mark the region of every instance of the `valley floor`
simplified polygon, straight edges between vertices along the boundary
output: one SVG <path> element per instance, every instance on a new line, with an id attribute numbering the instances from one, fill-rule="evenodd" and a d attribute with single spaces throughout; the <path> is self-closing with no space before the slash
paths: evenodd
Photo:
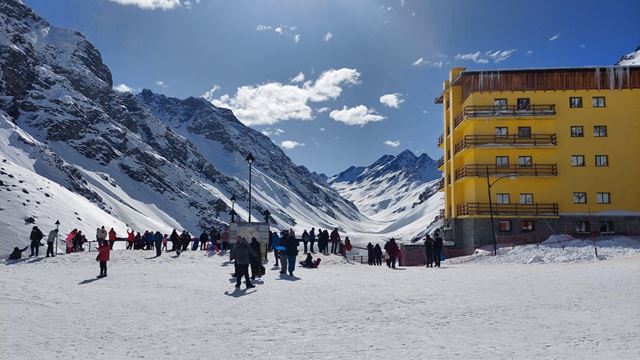
<path id="1" fill-rule="evenodd" d="M 98 269 L 94 253 L 81 253 L 0 265 L 0 357 L 6 359 L 216 359 L 224 358 L 303 359 L 385 358 L 414 359 L 507 359 L 520 358 L 595 359 L 637 359 L 639 354 L 640 324 L 640 254 L 604 260 L 548 264 L 447 264 L 440 269 L 410 268 L 394 270 L 358 264 L 348 264 L 336 257 L 325 257 L 319 269 L 296 269 L 295 278 L 280 276 L 274 268 L 271 253 L 266 275 L 251 291 L 235 290 L 229 276 L 234 269 L 225 256 L 206 256 L 204 252 L 188 252 L 176 260 L 171 252 L 155 259 L 151 251 L 112 251 L 108 278 L 95 280 Z"/>

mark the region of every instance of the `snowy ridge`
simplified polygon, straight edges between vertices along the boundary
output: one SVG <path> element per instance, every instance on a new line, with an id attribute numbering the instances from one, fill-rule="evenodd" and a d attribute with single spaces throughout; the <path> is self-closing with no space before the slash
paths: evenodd
<path id="1" fill-rule="evenodd" d="M 625 55 L 621 57 L 621 58 L 616 65 L 625 66 L 627 66 L 640 65 L 640 46 L 638 46 L 635 51 Z"/>

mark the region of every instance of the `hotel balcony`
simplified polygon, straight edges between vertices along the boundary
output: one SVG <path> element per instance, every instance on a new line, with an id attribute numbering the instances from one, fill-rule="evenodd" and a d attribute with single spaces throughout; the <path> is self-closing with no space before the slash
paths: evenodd
<path id="1" fill-rule="evenodd" d="M 444 134 L 442 134 L 438 137 L 437 142 L 437 147 L 441 147 L 439 146 L 442 145 L 444 141 Z"/>
<path id="2" fill-rule="evenodd" d="M 553 203 L 515 204 L 497 204 L 491 204 L 492 210 L 494 216 L 558 216 L 558 203 Z M 458 215 L 490 215 L 491 213 L 489 203 L 464 203 L 457 205 Z"/>
<path id="3" fill-rule="evenodd" d="M 437 190 L 439 191 L 443 189 L 444 189 L 445 182 L 444 184 L 444 178 L 441 178 L 437 184 Z"/>
<path id="4" fill-rule="evenodd" d="M 554 104 L 548 105 L 531 105 L 524 107 L 518 107 L 517 105 L 497 106 L 486 106 L 480 105 L 466 106 L 459 116 L 455 118 L 454 123 L 455 128 L 467 118 L 490 118 L 503 117 L 507 118 L 520 117 L 547 117 L 556 115 Z"/>
<path id="5" fill-rule="evenodd" d="M 440 158 L 439 158 L 436 163 L 437 167 L 437 168 L 441 168 L 444 164 L 444 156 Z"/>
<path id="6" fill-rule="evenodd" d="M 502 175 L 525 176 L 557 176 L 557 164 L 533 164 L 528 166 L 516 165 L 498 166 L 494 164 L 469 164 L 455 170 L 455 178 L 456 180 L 468 177 L 483 177 L 487 176 L 487 172 L 491 176 Z"/>
<path id="7" fill-rule="evenodd" d="M 455 146 L 455 154 L 467 148 L 480 147 L 520 147 L 543 146 L 555 146 L 557 143 L 556 134 L 534 134 L 530 136 L 519 136 L 516 134 L 512 135 L 466 135 L 463 140 L 459 141 Z"/>

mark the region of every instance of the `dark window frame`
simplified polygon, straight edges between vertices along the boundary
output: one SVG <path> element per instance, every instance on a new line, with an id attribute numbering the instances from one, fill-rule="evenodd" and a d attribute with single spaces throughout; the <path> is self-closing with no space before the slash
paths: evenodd
<path id="1" fill-rule="evenodd" d="M 517 98 L 516 103 L 516 109 L 521 110 L 526 110 L 531 108 L 531 103 L 530 98 Z M 520 104 L 523 103 L 525 104 Z M 521 106 L 524 105 L 526 106 Z"/>
<path id="2" fill-rule="evenodd" d="M 570 126 L 570 136 L 573 137 L 584 137 L 584 128 L 585 127 L 576 125 L 577 126 Z M 579 129 L 580 130 L 579 134 L 577 133 L 578 132 L 574 133 L 574 129 L 577 130 Z"/>
<path id="3" fill-rule="evenodd" d="M 517 133 L 519 138 L 530 138 L 532 135 L 531 127 L 529 126 L 521 126 L 519 127 L 518 128 L 518 133 Z M 523 130 L 527 129 L 526 130 L 526 131 Z M 523 133 L 524 131 L 524 135 Z"/>
<path id="4" fill-rule="evenodd" d="M 495 127 L 494 131 L 494 135 L 498 137 L 507 137 L 509 133 L 508 128 L 509 127 Z M 498 134 L 498 130 L 500 129 L 501 131 L 502 129 L 506 130 L 505 133 L 506 134 Z"/>
<path id="5" fill-rule="evenodd" d="M 585 192 L 573 192 L 572 198 L 573 200 L 573 204 L 587 204 L 587 193 Z M 582 194 L 582 200 L 576 198 L 576 197 L 578 194 Z"/>
<path id="6" fill-rule="evenodd" d="M 587 220 L 577 220 L 575 223 L 575 229 L 576 233 L 589 233 L 590 231 L 590 222 Z"/>
<path id="7" fill-rule="evenodd" d="M 582 108 L 583 106 L 582 97 L 570 97 L 569 100 L 569 107 L 572 108 Z M 575 99 L 579 100 L 578 101 L 578 105 L 577 103 L 575 107 L 573 101 Z"/>
<path id="8" fill-rule="evenodd" d="M 606 125 L 594 125 L 593 136 L 596 137 L 606 137 L 608 136 L 607 127 Z M 599 130 L 604 130 L 603 132 Z"/>
<path id="9" fill-rule="evenodd" d="M 535 203 L 533 201 L 534 198 L 533 193 L 520 193 L 519 200 L 521 201 L 518 203 L 523 204 L 531 204 Z M 531 201 L 529 202 L 522 202 L 523 196 L 529 196 Z"/>
<path id="10" fill-rule="evenodd" d="M 521 220 L 521 232 L 525 233 L 534 232 L 535 230 L 535 221 L 533 220 Z M 527 222 L 529 226 L 525 226 Z"/>
<path id="11" fill-rule="evenodd" d="M 600 233 L 609 234 L 614 233 L 614 222 L 610 220 L 600 220 L 599 224 L 600 224 L 599 230 L 600 228 Z"/>
<path id="12" fill-rule="evenodd" d="M 498 109 L 504 109 L 508 108 L 508 102 L 507 98 L 494 98 L 494 107 Z M 504 105 L 499 105 L 496 103 L 504 101 Z"/>
<path id="13" fill-rule="evenodd" d="M 507 220 L 501 219 L 499 220 L 498 221 L 498 232 L 512 232 L 512 222 L 511 220 Z M 502 223 L 503 224 L 507 224 L 507 229 L 503 229 Z"/>
<path id="14" fill-rule="evenodd" d="M 605 108 L 606 106 L 606 101 L 605 96 L 596 96 L 592 97 L 592 107 L 595 108 Z M 600 100 L 602 100 L 601 103 L 600 105 Z"/>
<path id="15" fill-rule="evenodd" d="M 533 157 L 530 155 L 524 155 L 522 156 L 518 156 L 518 163 L 517 161 L 518 167 L 533 167 Z M 527 158 L 529 159 L 529 163 L 527 164 L 522 164 L 520 160 L 522 159 L 526 159 Z"/>
<path id="16" fill-rule="evenodd" d="M 596 192 L 596 203 L 599 204 L 611 204 L 611 197 L 610 192 Z M 606 194 L 606 201 L 604 201 L 605 197 Z"/>
<path id="17" fill-rule="evenodd" d="M 511 204 L 510 199 L 510 193 L 496 193 L 496 198 L 495 203 L 504 205 Z M 503 202 L 503 201 L 506 196 L 506 198 L 507 202 Z"/>
<path id="18" fill-rule="evenodd" d="M 602 154 L 597 154 L 599 155 L 595 155 L 595 159 L 594 162 L 596 167 L 608 167 L 609 165 L 608 159 L 608 155 Z M 604 159 L 604 163 L 601 162 L 602 159 Z"/>
<path id="19" fill-rule="evenodd" d="M 496 155 L 495 160 L 496 167 L 508 167 L 509 165 L 509 157 L 507 156 L 497 156 Z M 506 159 L 506 163 L 499 163 L 498 161 L 499 157 L 501 159 Z"/>
<path id="20" fill-rule="evenodd" d="M 575 155 L 571 155 L 571 166 L 574 167 L 585 167 L 586 165 L 585 157 L 584 155 L 576 154 Z M 582 159 L 582 163 L 580 164 L 574 165 L 574 158 L 577 159 Z"/>

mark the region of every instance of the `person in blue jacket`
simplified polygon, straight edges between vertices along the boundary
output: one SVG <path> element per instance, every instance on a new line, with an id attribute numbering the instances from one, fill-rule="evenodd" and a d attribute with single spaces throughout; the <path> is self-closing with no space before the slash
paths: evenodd
<path id="1" fill-rule="evenodd" d="M 279 268 L 279 251 L 277 248 L 281 246 L 281 240 L 277 233 L 276 231 L 272 232 L 271 241 L 271 248 L 273 249 L 275 260 L 275 266 Z"/>
<path id="2" fill-rule="evenodd" d="M 145 235 L 146 249 L 149 250 L 153 249 L 153 237 L 154 233 L 151 231 L 149 231 L 145 233 Z"/>

